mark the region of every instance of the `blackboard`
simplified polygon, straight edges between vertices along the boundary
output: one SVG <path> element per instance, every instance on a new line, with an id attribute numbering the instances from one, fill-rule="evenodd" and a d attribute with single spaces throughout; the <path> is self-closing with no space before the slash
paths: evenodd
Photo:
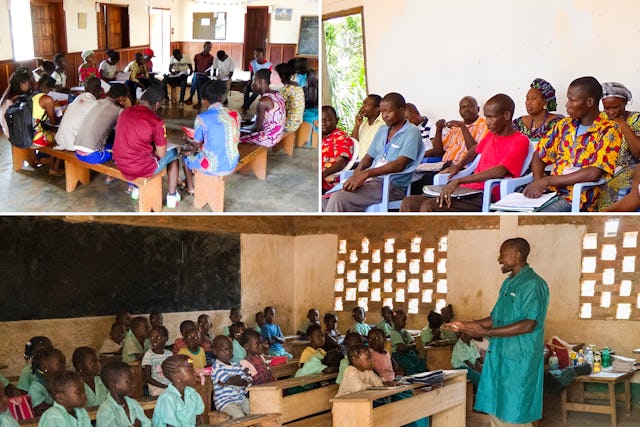
<path id="1" fill-rule="evenodd" d="M 300 30 L 297 51 L 297 55 L 312 55 L 317 56 L 319 51 L 319 23 L 318 16 L 301 16 Z"/>
<path id="2" fill-rule="evenodd" d="M 98 223 L 72 223 L 57 219 L 38 217 L 0 217 L 0 268 L 2 296 L 0 300 L 0 321 L 113 315 L 125 309 L 133 313 L 147 313 L 153 310 L 168 312 L 227 309 L 240 304 L 240 236 L 236 233 L 210 233 Z"/>

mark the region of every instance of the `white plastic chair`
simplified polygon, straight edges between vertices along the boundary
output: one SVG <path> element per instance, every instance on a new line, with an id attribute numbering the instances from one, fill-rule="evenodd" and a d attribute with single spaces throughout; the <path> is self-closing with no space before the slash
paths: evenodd
<path id="1" fill-rule="evenodd" d="M 421 148 L 416 161 L 403 171 L 398 173 L 388 174 L 381 177 L 383 181 L 382 198 L 381 202 L 367 207 L 365 212 L 387 212 L 391 209 L 399 209 L 403 199 L 392 201 L 389 200 L 389 195 L 391 188 L 391 179 L 398 176 L 412 175 L 415 170 L 420 163 L 420 160 L 424 157 L 425 148 L 423 144 L 421 144 Z M 349 177 L 354 174 L 352 170 L 341 172 L 340 181 L 343 182 Z M 407 185 L 405 197 L 410 195 L 411 185 Z"/>
<path id="2" fill-rule="evenodd" d="M 350 159 L 343 169 L 328 176 L 327 178 L 332 178 L 340 175 L 342 172 L 347 171 L 352 169 L 354 165 L 358 160 L 359 153 L 358 149 L 359 147 L 359 143 L 357 139 L 351 138 L 353 144 L 352 149 L 352 154 Z"/>
<path id="3" fill-rule="evenodd" d="M 508 177 L 506 178 L 501 178 L 489 179 L 484 182 L 483 195 L 482 212 L 489 212 L 489 208 L 491 203 L 491 198 L 492 190 L 495 185 L 500 185 L 501 191 L 501 197 L 507 194 L 502 194 L 502 190 L 503 186 L 507 187 L 510 181 L 519 179 L 519 177 L 513 178 Z M 526 171 L 530 169 L 531 160 L 535 150 L 535 142 L 530 139 L 528 152 L 521 169 L 520 176 L 524 175 Z M 455 179 L 467 176 L 474 172 L 481 156 L 479 153 L 472 163 L 453 177 L 450 179 Z M 444 185 L 449 181 L 447 173 L 434 175 L 434 185 Z"/>

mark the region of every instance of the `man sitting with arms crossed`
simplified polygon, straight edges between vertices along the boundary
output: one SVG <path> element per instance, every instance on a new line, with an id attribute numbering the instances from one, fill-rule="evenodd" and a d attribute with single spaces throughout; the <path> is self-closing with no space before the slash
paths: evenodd
<path id="1" fill-rule="evenodd" d="M 468 163 L 474 160 L 477 155 L 482 154 L 474 173 L 468 176 L 452 180 L 442 187 L 439 197 L 412 196 L 406 197 L 403 201 L 400 210 L 404 212 L 442 212 L 481 211 L 482 207 L 484 181 L 489 179 L 519 176 L 529 149 L 529 139 L 512 127 L 512 119 L 515 108 L 514 101 L 508 96 L 504 94 L 497 94 L 488 100 L 483 107 L 489 132 L 477 145 L 473 143 L 471 148 L 458 163 L 453 166 L 450 171 L 450 176 L 454 176 Z M 459 186 L 466 188 L 479 190 L 479 193 L 460 198 L 456 198 L 452 195 Z"/>
<path id="2" fill-rule="evenodd" d="M 559 121 L 545 138 L 541 138 L 532 161 L 533 182 L 526 186 L 522 194 L 535 199 L 548 189 L 558 192 L 561 197 L 541 210 L 545 212 L 571 212 L 572 187 L 575 183 L 597 181 L 601 178 L 610 179 L 614 171 L 618 153 L 621 145 L 622 134 L 617 124 L 599 110 L 599 103 L 602 96 L 602 85 L 593 77 L 581 77 L 571 83 L 567 92 L 567 112 L 569 116 Z M 598 195 L 599 187 L 592 187 L 581 193 L 581 210 L 592 211 L 595 207 L 594 203 Z M 544 169 L 547 164 L 552 166 L 551 175 L 545 176 Z"/>
<path id="3" fill-rule="evenodd" d="M 389 93 L 382 100 L 380 104 L 381 115 L 385 123 L 378 131 L 367 153 L 361 161 L 351 177 L 343 183 L 342 190 L 331 193 L 329 200 L 323 198 L 323 212 L 362 212 L 370 205 L 378 203 L 382 200 L 382 193 L 383 181 L 380 176 L 404 171 L 416 162 L 420 161 L 419 157 L 423 150 L 422 142 L 419 130 L 405 119 L 405 101 L 401 94 L 395 93 Z M 389 200 L 400 200 L 405 194 L 406 186 L 410 185 L 411 174 L 404 174 L 392 179 Z"/>
<path id="4" fill-rule="evenodd" d="M 441 119 L 436 122 L 436 132 L 432 142 L 433 146 L 425 152 L 425 157 L 442 157 L 443 164 L 440 170 L 427 171 L 420 179 L 412 183 L 411 194 L 421 195 L 423 186 L 433 184 L 433 176 L 439 172 L 445 172 L 447 168 L 458 163 L 467 152 L 479 141 L 483 139 L 487 132 L 487 127 L 485 119 L 479 116 L 479 107 L 476 99 L 470 96 L 464 96 L 459 103 L 459 113 L 463 120 L 449 120 Z M 446 126 L 450 130 L 443 138 L 443 131 Z"/>

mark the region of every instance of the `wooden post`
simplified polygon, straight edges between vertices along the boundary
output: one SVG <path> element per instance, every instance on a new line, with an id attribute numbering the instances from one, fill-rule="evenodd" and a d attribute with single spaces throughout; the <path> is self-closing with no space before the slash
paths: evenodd
<path id="1" fill-rule="evenodd" d="M 225 186 L 224 177 L 220 176 L 208 175 L 196 171 L 194 178 L 194 189 L 195 193 L 194 200 L 194 208 L 202 209 L 207 203 L 212 211 L 213 212 L 223 212 L 224 208 L 224 198 Z"/>

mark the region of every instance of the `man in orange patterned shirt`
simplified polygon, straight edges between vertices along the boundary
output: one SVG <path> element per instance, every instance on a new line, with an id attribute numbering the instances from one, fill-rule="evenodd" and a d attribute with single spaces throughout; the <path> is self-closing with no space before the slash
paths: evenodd
<path id="1" fill-rule="evenodd" d="M 425 173 L 420 179 L 412 183 L 411 194 L 416 195 L 422 194 L 422 189 L 424 185 L 429 185 L 433 184 L 433 176 L 437 173 L 442 172 L 462 159 L 469 149 L 476 145 L 477 142 L 482 140 L 488 131 L 485 118 L 479 116 L 479 107 L 476 99 L 470 96 L 464 96 L 459 103 L 459 113 L 463 120 L 449 120 L 441 119 L 436 122 L 436 131 L 433 141 L 433 147 L 425 153 L 425 157 L 437 157 L 442 156 L 443 165 L 441 170 L 430 171 Z M 443 130 L 446 128 L 450 129 L 448 133 L 443 137 Z"/>
<path id="2" fill-rule="evenodd" d="M 541 210 L 547 212 L 570 212 L 571 208 L 573 183 L 597 181 L 602 178 L 609 179 L 613 174 L 622 139 L 622 134 L 617 124 L 599 110 L 599 103 L 602 96 L 602 85 L 593 77 L 582 77 L 573 81 L 568 88 L 566 109 L 569 116 L 559 121 L 552 129 L 547 136 L 541 139 L 532 160 L 532 169 L 535 180 L 522 191 L 526 197 L 538 197 L 547 189 L 558 192 L 560 199 Z M 595 209 L 594 203 L 598 195 L 599 187 L 592 187 L 581 193 L 581 211 L 591 211 Z M 551 164 L 551 174 L 545 177 L 544 167 Z"/>
<path id="3" fill-rule="evenodd" d="M 322 111 L 322 133 L 323 137 L 322 144 L 322 180 L 322 190 L 323 194 L 335 186 L 339 181 L 339 177 L 326 178 L 331 175 L 342 170 L 347 164 L 353 155 L 353 143 L 350 137 L 343 130 L 336 128 L 338 120 L 337 114 L 334 108 L 330 106 L 323 106 Z"/>

